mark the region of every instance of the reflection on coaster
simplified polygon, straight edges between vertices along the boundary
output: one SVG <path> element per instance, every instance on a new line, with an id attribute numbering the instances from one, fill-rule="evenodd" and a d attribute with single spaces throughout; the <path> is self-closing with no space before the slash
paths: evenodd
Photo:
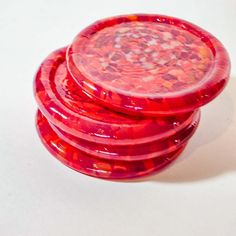
<path id="1" fill-rule="evenodd" d="M 112 111 L 97 104 L 90 98 L 84 94 L 68 73 L 65 62 L 65 54 L 66 48 L 56 51 L 47 57 L 40 67 L 36 76 L 34 85 L 36 98 L 40 109 L 49 121 L 56 126 L 61 128 L 65 132 L 80 138 L 94 142 L 109 144 L 132 144 L 145 143 L 168 137 L 174 134 L 185 127 L 190 124 L 196 115 L 197 111 L 174 116 L 150 118 L 130 116 Z"/>
<path id="2" fill-rule="evenodd" d="M 167 138 L 146 143 L 142 144 L 122 145 L 113 145 L 101 144 L 88 141 L 78 138 L 63 131 L 59 128 L 54 126 L 55 125 L 50 124 L 51 127 L 58 136 L 65 141 L 80 150 L 94 157 L 115 160 L 125 160 L 129 161 L 150 159 L 162 155 L 168 154 L 176 150 L 190 139 L 194 133 L 198 125 L 200 117 L 200 110 L 189 125 L 174 135 Z"/>
<path id="3" fill-rule="evenodd" d="M 94 177 L 110 179 L 125 179 L 139 177 L 150 174 L 154 173 L 159 170 L 163 168 L 172 162 L 183 150 L 186 144 L 184 144 L 175 151 L 171 153 L 154 158 L 146 160 L 134 161 L 110 160 L 103 159 L 99 158 L 95 158 L 83 152 L 64 141 L 54 132 L 45 118 L 38 112 L 37 117 L 36 124 L 39 135 L 42 141 L 46 147 L 56 158 L 69 167 L 84 174 L 89 175 Z"/>

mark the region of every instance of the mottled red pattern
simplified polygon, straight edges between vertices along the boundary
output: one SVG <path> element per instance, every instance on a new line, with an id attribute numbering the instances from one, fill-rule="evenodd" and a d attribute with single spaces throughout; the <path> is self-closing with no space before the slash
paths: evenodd
<path id="1" fill-rule="evenodd" d="M 210 70 L 213 57 L 212 50 L 198 37 L 186 30 L 170 24 L 158 24 L 155 22 L 146 22 L 132 21 L 116 24 L 111 27 L 106 27 L 95 33 L 90 36 L 89 40 L 82 40 L 77 49 L 75 49 L 77 53 L 72 54 L 74 63 L 85 77 L 113 92 L 127 92 L 127 95 L 155 97 L 157 93 L 165 93 L 179 91 L 191 87 L 195 84 L 204 79 L 205 74 Z"/>
<path id="2" fill-rule="evenodd" d="M 39 107 L 36 122 L 38 132 L 43 143 L 52 154 L 64 164 L 82 173 L 99 178 L 116 179 L 134 178 L 153 173 L 169 164 L 181 153 L 198 126 L 200 115 L 199 107 L 212 100 L 223 88 L 229 78 L 230 63 L 227 53 L 221 43 L 213 36 L 199 27 L 185 21 L 175 18 L 157 15 L 129 15 L 110 18 L 99 21 L 82 31 L 68 48 L 62 48 L 50 54 L 42 63 L 35 77 L 34 86 L 35 96 Z"/>
<path id="3" fill-rule="evenodd" d="M 101 144 L 88 141 L 78 138 L 63 131 L 59 128 L 54 126 L 55 125 L 50 124 L 51 127 L 58 136 L 65 141 L 80 150 L 88 154 L 98 158 L 102 158 L 114 160 L 125 160 L 129 161 L 150 159 L 156 157 L 170 153 L 176 150 L 191 138 L 195 131 L 198 125 L 200 116 L 200 111 L 193 119 L 191 123 L 180 131 L 173 135 L 167 138 L 160 139 L 150 142 L 142 144 L 122 145 L 115 145 Z"/>
<path id="4" fill-rule="evenodd" d="M 156 15 L 140 15 L 117 16 L 96 22 L 79 33 L 67 51 L 68 68 L 79 85 L 91 96 L 104 105 L 125 113 L 138 115 L 143 114 L 153 116 L 163 114 L 172 114 L 194 110 L 212 100 L 223 88 L 228 80 L 230 65 L 228 55 L 223 46 L 214 36 L 197 26 L 185 21 L 171 17 Z"/>
<path id="5" fill-rule="evenodd" d="M 135 161 L 109 160 L 98 158 L 86 154 L 58 137 L 58 136 L 52 129 L 49 125 L 47 121 L 40 112 L 37 115 L 37 120 L 36 122 L 39 135 L 42 141 L 46 147 L 52 154 L 54 156 L 64 164 L 71 168 L 84 174 L 89 175 L 94 177 L 110 179 L 124 179 L 140 177 L 146 175 L 154 173 L 159 170 L 163 168 L 174 160 L 183 150 L 186 145 L 186 143 L 179 147 L 179 149 L 171 153 L 155 158 L 145 160 Z"/>
<path id="6" fill-rule="evenodd" d="M 191 123 L 197 111 L 175 116 L 150 118 L 140 117 L 131 117 L 124 114 L 114 112 L 97 104 L 85 95 L 71 77 L 68 72 L 65 66 L 65 55 L 66 47 L 50 54 L 40 67 L 36 75 L 34 86 L 36 99 L 40 109 L 49 121 L 66 132 L 77 137 L 98 143 L 115 144 L 133 144 L 144 143 L 167 137 L 174 134 Z"/>
<path id="7" fill-rule="evenodd" d="M 200 115 L 200 111 L 196 111 L 176 116 L 150 118 L 129 116 L 125 114 L 115 112 L 96 104 L 92 99 L 85 95 L 74 81 L 66 69 L 65 58 L 66 47 L 51 53 L 44 61 L 37 72 L 34 83 L 35 95 L 38 105 L 44 116 L 39 111 L 37 117 L 37 126 L 42 140 L 51 153 L 65 164 L 83 173 L 94 176 L 104 178 L 129 178 L 141 176 L 155 171 L 163 167 L 173 160 L 181 151 L 195 131 L 199 121 Z"/>

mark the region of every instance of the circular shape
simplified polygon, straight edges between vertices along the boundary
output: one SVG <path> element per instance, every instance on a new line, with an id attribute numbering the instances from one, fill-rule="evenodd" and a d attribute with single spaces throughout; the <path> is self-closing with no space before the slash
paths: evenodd
<path id="1" fill-rule="evenodd" d="M 62 140 L 58 136 L 52 129 L 47 121 L 40 112 L 36 114 L 37 116 L 36 124 L 39 135 L 42 141 L 45 146 L 51 153 L 54 156 L 64 164 L 69 167 L 84 174 L 99 178 L 114 179 L 124 179 L 140 177 L 146 175 L 154 173 L 159 170 L 163 168 L 170 163 L 184 150 L 185 144 L 175 151 L 169 154 L 161 156 L 151 159 L 139 161 L 124 161 L 110 160 L 95 158 L 89 155 L 84 153 Z"/>
<path id="2" fill-rule="evenodd" d="M 143 144 L 121 145 L 112 145 L 100 144 L 87 141 L 76 137 L 65 132 L 59 128 L 49 123 L 51 127 L 58 136 L 63 140 L 69 144 L 82 151 L 94 157 L 99 158 L 114 160 L 123 160 L 127 161 L 142 160 L 150 159 L 159 156 L 171 153 L 175 151 L 190 139 L 196 130 L 199 123 L 200 117 L 200 110 L 193 118 L 192 122 L 186 127 L 175 134 L 165 139 L 157 140 Z"/>
<path id="3" fill-rule="evenodd" d="M 78 49 L 74 49 L 79 52 L 73 58 L 80 71 L 86 78 L 90 79 L 96 83 L 105 87 L 110 90 L 121 93 L 124 91 L 131 95 L 144 97 L 148 96 L 153 97 L 158 93 L 164 93 L 173 92 L 191 87 L 203 79 L 205 74 L 210 70 L 213 57 L 212 51 L 200 38 L 185 30 L 174 25 L 164 24 L 158 24 L 154 22 L 150 22 L 130 21 L 113 25 L 112 27 L 106 27 L 89 36 L 89 40 L 84 40 L 78 45 Z"/>
<path id="4" fill-rule="evenodd" d="M 150 142 L 155 140 L 169 137 L 190 124 L 197 111 L 181 115 L 157 118 L 131 117 L 124 114 L 114 112 L 108 109 L 98 105 L 90 98 L 84 94 L 71 77 L 66 68 L 65 57 L 66 48 L 56 51 L 47 57 L 40 67 L 35 77 L 34 86 L 35 96 L 40 109 L 47 119 L 54 125 L 61 128 L 65 132 L 79 138 L 98 143 L 103 143 L 113 145 L 122 144 L 126 145 L 131 144 L 137 144 Z"/>
<path id="5" fill-rule="evenodd" d="M 203 105 L 213 99 L 223 88 L 229 76 L 230 65 L 228 55 L 221 43 L 213 36 L 204 30 L 186 21 L 171 17 L 156 15 L 144 15 L 140 14 L 114 17 L 96 22 L 79 33 L 67 51 L 67 58 L 68 68 L 74 78 L 84 91 L 102 104 L 127 113 L 148 115 L 169 114 L 191 111 Z"/>

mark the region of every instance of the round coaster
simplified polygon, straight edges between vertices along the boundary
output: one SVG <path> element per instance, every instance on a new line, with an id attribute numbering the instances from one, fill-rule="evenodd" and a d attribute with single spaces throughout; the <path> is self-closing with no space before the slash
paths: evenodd
<path id="1" fill-rule="evenodd" d="M 174 116 L 150 118 L 129 116 L 124 114 L 118 113 L 96 104 L 93 100 L 83 93 L 81 89 L 71 77 L 66 68 L 65 56 L 66 48 L 63 48 L 54 52 L 46 58 L 40 67 L 35 77 L 34 86 L 35 96 L 40 109 L 48 120 L 54 125 L 58 127 L 67 133 L 75 136 L 79 138 L 98 143 L 102 143 L 114 145 L 125 144 L 123 145 L 145 143 L 153 141 L 173 135 L 191 123 L 194 117 L 198 111 L 191 112 L 184 114 Z"/>
<path id="2" fill-rule="evenodd" d="M 199 27 L 186 21 L 168 16 L 139 14 L 113 17 L 98 21 L 81 31 L 76 37 L 67 52 L 67 62 L 69 71 L 81 88 L 97 101 L 104 105 L 125 113 L 138 115 L 142 114 L 151 116 L 160 115 L 169 115 L 193 110 L 209 102 L 219 94 L 225 85 L 229 76 L 230 64 L 228 55 L 222 44 L 212 35 Z"/>
<path id="3" fill-rule="evenodd" d="M 63 140 L 69 144 L 82 151 L 94 157 L 99 158 L 114 160 L 124 160 L 129 161 L 150 159 L 159 156 L 171 153 L 175 151 L 190 139 L 196 130 L 199 123 L 200 117 L 200 110 L 195 116 L 190 124 L 186 127 L 174 135 L 169 137 L 165 139 L 158 140 L 147 143 L 142 144 L 122 145 L 109 145 L 90 142 L 76 137 L 65 132 L 59 128 L 49 123 L 51 127 L 58 136 Z"/>
<path id="4" fill-rule="evenodd" d="M 179 149 L 171 153 L 151 159 L 138 161 L 128 161 L 108 160 L 99 158 L 95 158 L 83 152 L 72 146 L 63 140 L 53 131 L 45 117 L 39 112 L 37 114 L 36 124 L 39 135 L 42 141 L 45 146 L 51 153 L 55 157 L 64 164 L 69 167 L 84 174 L 99 178 L 114 179 L 124 179 L 140 177 L 149 174 L 154 173 L 163 168 L 174 160 L 183 150 L 186 144 L 182 145 Z"/>

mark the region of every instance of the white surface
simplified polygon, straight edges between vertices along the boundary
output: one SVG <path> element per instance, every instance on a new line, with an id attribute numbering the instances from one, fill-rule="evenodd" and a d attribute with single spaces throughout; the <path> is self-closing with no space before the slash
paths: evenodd
<path id="1" fill-rule="evenodd" d="M 236 27 L 236 0 L 175 0 L 169 1 L 133 0 L 94 0 L 54 1 L 0 0 L 0 108 L 1 112 L 0 119 L 0 235 L 5 236 L 75 236 L 112 236 L 125 235 L 146 236 L 192 235 L 215 236 L 236 235 L 236 120 L 235 116 L 236 104 Z M 36 109 L 32 91 L 33 76 L 37 68 L 46 55 L 50 52 L 69 43 L 79 30 L 96 20 L 107 16 L 136 12 L 158 13 L 176 16 L 188 20 L 201 26 L 217 36 L 224 44 L 230 53 L 232 64 L 232 78 L 224 92 L 213 102 L 202 109 L 202 118 L 200 126 L 185 152 L 177 162 L 162 173 L 140 182 L 125 183 L 104 181 L 85 176 L 65 167 L 53 158 L 41 144 L 34 127 L 34 117 Z"/>

